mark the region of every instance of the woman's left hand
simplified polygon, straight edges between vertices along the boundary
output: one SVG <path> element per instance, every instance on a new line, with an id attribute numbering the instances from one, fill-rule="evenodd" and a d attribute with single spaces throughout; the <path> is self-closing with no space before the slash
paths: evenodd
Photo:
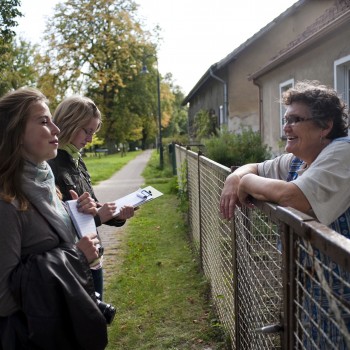
<path id="1" fill-rule="evenodd" d="M 72 197 L 72 198 L 77 200 L 78 211 L 86 214 L 90 214 L 94 216 L 97 214 L 97 206 L 95 201 L 90 195 L 88 192 L 84 192 L 80 197 L 75 191 L 71 190 L 70 189 L 70 193 Z"/>

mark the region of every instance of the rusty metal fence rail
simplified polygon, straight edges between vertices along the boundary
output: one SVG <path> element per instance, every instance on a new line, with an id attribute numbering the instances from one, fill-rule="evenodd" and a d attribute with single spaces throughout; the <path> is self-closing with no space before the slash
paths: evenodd
<path id="1" fill-rule="evenodd" d="M 350 241 L 308 216 L 290 208 L 282 208 L 268 203 L 256 202 L 256 209 L 241 208 L 236 210 L 234 219 L 229 222 L 220 219 L 218 206 L 222 187 L 230 169 L 192 151 L 176 145 L 175 150 L 178 181 L 181 189 L 188 194 L 189 206 L 189 224 L 192 241 L 200 259 L 204 273 L 210 282 L 212 298 L 220 319 L 230 337 L 233 349 L 237 350 L 314 349 L 350 349 Z"/>

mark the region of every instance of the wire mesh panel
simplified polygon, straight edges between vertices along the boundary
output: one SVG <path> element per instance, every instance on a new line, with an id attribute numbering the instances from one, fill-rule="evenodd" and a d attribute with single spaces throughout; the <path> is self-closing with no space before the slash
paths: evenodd
<path id="1" fill-rule="evenodd" d="M 177 172 L 177 178 L 179 189 L 179 191 L 183 193 L 188 191 L 187 190 L 187 152 L 185 148 L 177 145 L 175 145 L 175 156 Z"/>
<path id="2" fill-rule="evenodd" d="M 229 172 L 228 167 L 220 167 L 215 163 L 201 156 L 200 161 L 200 175 L 201 223 L 202 251 L 203 270 L 210 281 L 213 300 L 220 317 L 221 322 L 225 325 L 226 329 L 234 343 L 235 337 L 235 331 L 233 273 L 233 255 L 233 239 L 230 225 L 220 219 L 219 210 L 219 204 L 221 191 L 224 182 Z"/>
<path id="3" fill-rule="evenodd" d="M 198 253 L 200 252 L 200 221 L 199 198 L 199 194 L 198 169 L 198 162 L 197 155 L 193 152 L 187 150 L 187 168 L 188 174 L 187 185 L 189 204 L 189 224 L 191 232 L 192 239 L 194 246 Z"/>
<path id="4" fill-rule="evenodd" d="M 239 349 L 281 349 L 281 341 L 279 333 L 263 333 L 262 328 L 268 326 L 279 325 L 282 309 L 282 289 L 281 256 L 279 237 L 277 226 L 262 213 L 246 208 L 238 209 L 237 207 L 235 217 L 235 227 L 237 266 L 237 287 L 236 296 L 238 301 Z"/>
<path id="5" fill-rule="evenodd" d="M 296 237 L 296 251 L 294 263 L 296 267 L 296 273 L 295 277 L 296 283 L 295 312 L 296 322 L 295 341 L 297 349 L 319 349 L 323 350 L 334 349 L 341 350 L 350 349 L 350 270 L 348 253 L 350 246 L 349 240 L 333 231 L 329 230 L 327 238 L 323 233 L 319 235 L 317 229 L 313 233 L 316 244 L 301 237 Z M 334 239 L 343 245 L 332 252 L 331 244 Z"/>

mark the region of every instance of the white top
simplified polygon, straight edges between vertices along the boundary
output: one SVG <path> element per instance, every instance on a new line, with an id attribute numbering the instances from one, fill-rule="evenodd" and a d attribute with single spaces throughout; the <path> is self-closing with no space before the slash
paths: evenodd
<path id="1" fill-rule="evenodd" d="M 325 147 L 308 169 L 298 171 L 298 178 L 292 181 L 296 185 L 297 185 L 309 201 L 315 215 L 320 222 L 328 226 L 347 210 L 350 206 L 350 143 L 345 141 L 334 141 L 326 147 Z M 265 177 L 286 180 L 288 175 L 289 168 L 293 155 L 291 154 L 286 154 L 271 160 L 258 164 L 258 174 Z"/>

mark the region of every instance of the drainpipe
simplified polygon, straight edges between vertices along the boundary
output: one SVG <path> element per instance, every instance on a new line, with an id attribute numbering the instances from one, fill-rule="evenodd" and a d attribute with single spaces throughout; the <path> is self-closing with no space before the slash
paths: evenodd
<path id="1" fill-rule="evenodd" d="M 264 127 L 262 115 L 263 113 L 263 103 L 262 88 L 260 84 L 255 80 L 253 80 L 253 84 L 258 87 L 259 105 L 259 112 L 258 110 L 259 116 L 259 130 L 261 138 L 263 139 L 264 135 Z"/>
<path id="2" fill-rule="evenodd" d="M 223 123 L 226 124 L 227 124 L 228 108 L 228 99 L 227 84 L 224 80 L 214 74 L 212 70 L 212 67 L 210 67 L 210 71 L 209 69 L 210 74 L 213 78 L 217 80 L 223 84 L 224 92 L 224 105 L 223 112 L 224 118 Z"/>

